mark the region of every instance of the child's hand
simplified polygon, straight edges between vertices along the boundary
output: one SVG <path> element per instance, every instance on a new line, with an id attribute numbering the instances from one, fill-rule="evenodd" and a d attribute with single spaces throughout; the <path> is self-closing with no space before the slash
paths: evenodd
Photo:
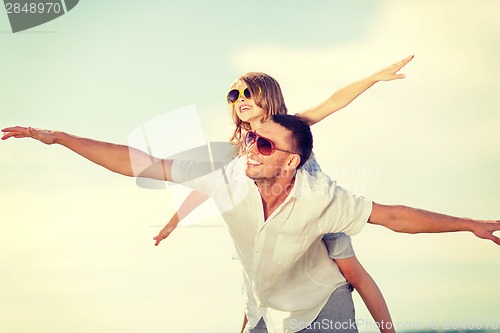
<path id="1" fill-rule="evenodd" d="M 414 54 L 404 59 L 399 62 L 385 68 L 378 72 L 374 74 L 373 75 L 374 80 L 377 81 L 388 81 L 397 79 L 401 79 L 405 78 L 405 74 L 397 74 L 398 71 L 402 69 L 402 68 L 414 58 Z"/>
<path id="2" fill-rule="evenodd" d="M 153 238 L 156 241 L 155 246 L 158 246 L 161 241 L 169 236 L 172 231 L 175 230 L 176 226 L 177 225 L 172 226 L 169 224 L 167 224 L 160 232 L 157 236 Z"/>

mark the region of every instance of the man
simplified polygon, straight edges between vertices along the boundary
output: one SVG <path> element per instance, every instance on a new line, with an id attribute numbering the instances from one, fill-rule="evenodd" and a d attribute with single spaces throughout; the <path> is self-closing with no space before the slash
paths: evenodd
<path id="1" fill-rule="evenodd" d="M 337 330 L 355 333 L 354 316 L 345 290 L 339 289 L 338 268 L 332 264 L 321 241 L 323 234 L 331 232 L 358 233 L 367 222 L 382 225 L 395 231 L 408 233 L 470 231 L 480 238 L 489 239 L 500 245 L 500 239 L 492 234 L 500 228 L 500 221 L 483 221 L 453 217 L 401 206 L 384 206 L 350 194 L 338 186 L 322 173 L 312 177 L 298 167 L 311 155 L 312 137 L 308 125 L 295 116 L 275 115 L 258 130 L 247 135 L 247 155 L 233 161 L 222 170 L 199 177 L 196 163 L 187 161 L 160 160 L 129 147 L 76 137 L 65 133 L 18 127 L 4 129 L 4 139 L 11 137 L 32 137 L 48 144 L 61 144 L 92 161 L 113 171 L 130 176 L 134 175 L 130 160 L 140 164 L 141 176 L 184 183 L 212 196 L 219 207 L 227 224 L 243 267 L 250 332 L 297 332 L 306 327 L 302 332 L 329 332 Z"/>
<path id="2" fill-rule="evenodd" d="M 296 331 L 308 325 L 311 329 L 303 332 L 324 330 L 330 332 L 339 327 L 345 332 L 356 331 L 354 325 L 354 314 L 350 298 L 345 296 L 349 291 L 338 287 L 343 280 L 336 266 L 330 264 L 320 238 L 326 233 L 337 232 L 352 234 L 359 232 L 366 222 L 383 225 L 395 231 L 408 233 L 471 230 L 478 236 L 500 242 L 491 232 L 500 228 L 499 223 L 488 223 L 451 217 L 401 206 L 383 206 L 352 195 L 330 181 L 325 175 L 320 173 L 314 177 L 297 168 L 310 155 L 312 148 L 312 137 L 308 127 L 297 117 L 276 114 L 255 133 L 251 132 L 247 137 L 247 157 L 239 162 L 232 162 L 225 170 L 228 185 L 222 172 L 213 174 L 190 181 L 194 163 L 175 161 L 170 169 L 173 180 L 177 182 L 188 180 L 185 184 L 211 195 L 218 204 L 228 225 L 243 267 L 249 322 L 253 332 L 278 331 Z M 243 169 L 250 180 L 242 176 Z M 491 227 L 491 231 L 482 230 L 486 226 Z"/>

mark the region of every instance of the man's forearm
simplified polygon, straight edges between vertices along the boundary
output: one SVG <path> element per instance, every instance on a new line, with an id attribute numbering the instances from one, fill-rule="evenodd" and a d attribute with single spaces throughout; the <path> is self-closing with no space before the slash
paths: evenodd
<path id="1" fill-rule="evenodd" d="M 468 218 L 461 218 L 403 206 L 387 206 L 373 203 L 373 208 L 369 220 L 370 223 L 382 225 L 397 232 L 410 233 L 434 233 L 464 231 L 469 231 L 473 233 L 478 237 L 484 239 L 488 239 L 500 246 L 500 238 L 492 234 L 500 230 L 500 220 L 476 220 Z"/>
<path id="2" fill-rule="evenodd" d="M 469 231 L 473 231 L 474 225 L 477 221 L 467 218 L 461 218 L 414 208 L 403 206 L 387 206 L 374 203 L 372 214 L 370 217 L 370 223 L 382 225 L 396 232 L 409 233 L 435 233 L 446 232 Z"/>
<path id="3" fill-rule="evenodd" d="M 134 172 L 132 168 L 132 161 L 137 164 L 135 170 L 142 170 L 154 163 L 154 158 L 143 152 L 127 146 L 105 142 L 79 137 L 63 132 L 56 132 L 54 135 L 54 143 L 64 146 L 85 158 L 114 172 L 128 176 L 134 176 Z"/>

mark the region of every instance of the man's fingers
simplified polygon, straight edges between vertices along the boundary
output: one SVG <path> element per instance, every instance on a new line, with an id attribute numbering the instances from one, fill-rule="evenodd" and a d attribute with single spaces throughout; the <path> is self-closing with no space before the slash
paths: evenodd
<path id="1" fill-rule="evenodd" d="M 495 232 L 497 232 L 497 234 L 500 230 L 500 220 L 498 220 L 494 222 L 494 226 L 491 232 L 491 236 L 490 239 L 498 245 L 500 245 L 500 237 L 494 235 Z"/>
<path id="2" fill-rule="evenodd" d="M 500 238 L 496 236 L 492 235 L 490 239 L 495 243 L 498 245 L 500 245 Z"/>
<path id="3" fill-rule="evenodd" d="M 14 126 L 16 127 L 10 127 L 4 128 L 3 127 L 2 132 L 9 132 L 17 130 L 21 127 L 17 126 Z"/>
<path id="4" fill-rule="evenodd" d="M 30 135 L 31 134 L 28 128 L 17 126 L 14 127 L 10 127 L 2 129 L 2 132 L 6 133 L 2 136 L 2 140 L 5 140 L 11 137 L 20 138 L 26 137 Z"/>
<path id="5" fill-rule="evenodd" d="M 500 229 L 500 221 L 491 221 L 486 223 L 482 223 L 478 232 L 474 232 L 476 236 L 483 239 L 487 239 L 493 241 L 495 244 L 500 245 L 500 237 L 497 236 L 493 233 L 498 233 Z"/>
<path id="6" fill-rule="evenodd" d="M 26 131 L 27 129 L 26 127 L 16 126 L 12 127 L 9 127 L 2 129 L 2 132 L 19 132 Z"/>
<path id="7" fill-rule="evenodd" d="M 22 135 L 16 132 L 9 132 L 5 134 L 4 134 L 2 138 L 2 140 L 5 140 L 11 137 L 15 137 L 18 138 L 22 137 Z"/>

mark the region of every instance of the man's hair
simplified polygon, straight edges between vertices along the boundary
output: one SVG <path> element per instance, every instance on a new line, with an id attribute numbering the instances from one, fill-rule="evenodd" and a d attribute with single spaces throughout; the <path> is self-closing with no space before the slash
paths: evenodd
<path id="1" fill-rule="evenodd" d="M 297 116 L 282 114 L 276 114 L 271 116 L 271 120 L 276 123 L 287 129 L 291 132 L 291 136 L 293 149 L 300 157 L 300 162 L 296 169 L 301 168 L 311 156 L 313 145 L 313 139 L 312 134 L 310 130 L 310 126 L 304 120 Z"/>

